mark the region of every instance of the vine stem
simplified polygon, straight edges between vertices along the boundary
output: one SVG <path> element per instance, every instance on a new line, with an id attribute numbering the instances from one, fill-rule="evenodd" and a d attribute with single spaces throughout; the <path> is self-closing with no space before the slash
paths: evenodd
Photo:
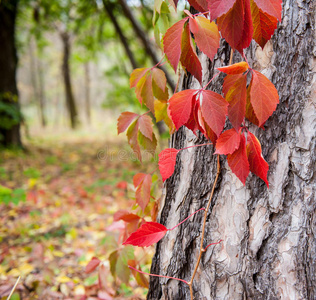
<path id="1" fill-rule="evenodd" d="M 205 210 L 205 208 L 202 208 L 196 211 L 190 215 L 185 219 L 181 222 L 173 227 L 173 228 L 167 230 L 170 231 L 174 229 L 179 226 L 187 220 L 192 216 L 202 210 Z"/>
<path id="2" fill-rule="evenodd" d="M 193 300 L 194 299 L 193 294 L 193 281 L 198 269 L 198 267 L 200 263 L 201 257 L 205 249 L 203 249 L 203 245 L 205 230 L 207 215 L 213 196 L 220 172 L 220 162 L 219 155 L 217 155 L 217 171 L 215 179 L 213 185 L 211 193 L 208 201 L 207 206 L 204 213 L 204 218 L 202 228 L 201 238 L 199 255 L 190 281 L 189 280 L 188 284 L 190 288 L 190 292 L 191 300 Z"/>
<path id="3" fill-rule="evenodd" d="M 154 66 L 150 69 L 153 69 L 159 65 L 160 65 L 164 58 L 165 58 L 165 54 L 164 54 L 160 61 Z"/>
<path id="4" fill-rule="evenodd" d="M 152 274 L 145 272 L 139 270 L 133 267 L 128 265 L 129 268 L 134 270 L 138 272 L 139 273 L 145 274 L 151 276 L 165 278 L 177 280 L 183 282 L 188 285 L 189 285 L 189 282 L 185 281 L 185 280 L 173 277 L 161 275 L 156 274 Z"/>
<path id="5" fill-rule="evenodd" d="M 178 150 L 180 151 L 181 150 L 185 150 L 191 148 L 203 146 L 210 145 L 214 144 L 212 143 L 203 143 L 205 144 L 201 144 L 189 146 Z"/>

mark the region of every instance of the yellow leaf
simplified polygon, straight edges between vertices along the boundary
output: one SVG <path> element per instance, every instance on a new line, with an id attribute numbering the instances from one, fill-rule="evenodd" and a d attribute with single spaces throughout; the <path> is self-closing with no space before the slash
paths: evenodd
<path id="1" fill-rule="evenodd" d="M 85 289 L 83 285 L 79 285 L 75 287 L 74 290 L 74 295 L 78 296 L 81 295 L 85 295 Z"/>
<path id="2" fill-rule="evenodd" d="M 52 250 L 52 254 L 56 257 L 64 257 L 64 253 L 58 250 L 54 250 L 53 252 Z"/>
<path id="3" fill-rule="evenodd" d="M 64 275 L 60 275 L 62 276 L 59 276 L 56 278 L 57 282 L 62 283 L 66 283 L 71 281 L 72 280 L 68 277 Z"/>
<path id="4" fill-rule="evenodd" d="M 20 271 L 16 268 L 14 268 L 10 270 L 7 274 L 9 276 L 17 277 L 20 276 Z"/>

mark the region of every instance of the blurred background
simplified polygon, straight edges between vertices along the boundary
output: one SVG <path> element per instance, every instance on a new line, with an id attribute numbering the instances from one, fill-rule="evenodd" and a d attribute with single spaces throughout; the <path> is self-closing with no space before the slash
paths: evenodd
<path id="1" fill-rule="evenodd" d="M 157 169 L 156 156 L 148 157 L 141 165 L 131 150 L 124 135 L 117 136 L 116 121 L 122 111 L 141 113 L 147 111 L 139 105 L 134 92 L 129 86 L 129 76 L 134 68 L 155 66 L 161 59 L 162 35 L 179 17 L 168 3 L 162 1 L 134 0 L 1 0 L 0 8 L 0 132 L 0 299 L 6 299 L 18 281 L 10 299 L 145 299 L 148 283 L 148 276 L 128 270 L 127 263 L 149 273 L 153 248 L 146 249 L 120 246 L 129 231 L 135 230 L 135 223 L 124 221 L 114 215 L 120 210 L 134 211 L 142 220 L 155 219 L 156 203 L 142 215 L 135 206 L 135 188 L 132 183 L 134 174 L 141 172 L 151 173 Z M 163 127 L 154 129 L 159 140 L 159 146 L 166 145 L 169 134 Z M 170 67 L 164 64 L 169 86 L 174 90 L 175 76 Z M 161 182 L 154 174 L 151 193 L 158 199 Z"/>

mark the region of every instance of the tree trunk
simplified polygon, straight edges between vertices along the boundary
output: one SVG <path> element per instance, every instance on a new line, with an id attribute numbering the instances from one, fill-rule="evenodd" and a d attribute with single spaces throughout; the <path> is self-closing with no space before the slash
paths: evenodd
<path id="1" fill-rule="evenodd" d="M 90 88 L 90 77 L 89 64 L 87 61 L 84 65 L 85 79 L 85 108 L 87 120 L 88 124 L 91 124 L 91 113 Z"/>
<path id="2" fill-rule="evenodd" d="M 69 64 L 70 52 L 70 37 L 68 33 L 63 31 L 60 35 L 63 43 L 63 62 L 62 69 L 65 91 L 66 104 L 70 120 L 71 128 L 74 129 L 77 127 L 78 123 L 78 118 L 77 109 L 74 96 L 72 90 L 71 80 L 70 75 L 70 68 Z"/>
<path id="3" fill-rule="evenodd" d="M 2 103 L 0 111 L 0 145 L 7 147 L 15 146 L 22 147 L 20 133 L 20 124 L 22 119 L 20 110 L 16 80 L 17 58 L 15 43 L 15 25 L 18 1 L 16 0 L 9 1 L 7 0 L 0 1 L 0 38 L 1 42 L 0 53 L 0 103 Z"/>
<path id="4" fill-rule="evenodd" d="M 138 68 L 138 65 L 133 53 L 130 48 L 128 41 L 123 32 L 113 12 L 114 4 L 109 1 L 103 0 L 103 4 L 105 10 L 109 16 L 117 34 L 123 46 L 133 68 L 134 69 Z"/>
<path id="5" fill-rule="evenodd" d="M 42 127 L 45 127 L 46 125 L 45 106 L 45 77 L 43 70 L 43 66 L 41 61 L 39 58 L 37 65 L 38 69 L 39 81 L 38 80 L 39 86 L 38 84 L 39 89 L 38 90 L 39 94 L 38 96 L 40 112 L 40 118 Z"/>
<path id="6" fill-rule="evenodd" d="M 204 245 L 223 239 L 220 245 L 210 247 L 203 255 L 193 286 L 195 299 L 257 299 L 316 299 L 316 148 L 316 78 L 315 74 L 316 62 L 316 7 L 314 1 L 290 0 L 283 0 L 283 20 L 276 31 L 273 40 L 269 42 L 263 50 L 253 43 L 246 54 L 251 66 L 265 74 L 275 84 L 280 96 L 280 102 L 275 113 L 267 122 L 264 130 L 253 127 L 249 127 L 258 137 L 262 144 L 263 155 L 270 165 L 268 176 L 270 188 L 266 187 L 263 181 L 254 175 L 249 176 L 245 187 L 230 170 L 225 158 L 221 157 L 221 172 L 207 219 Z M 165 196 L 161 204 L 159 214 L 159 222 L 170 228 L 185 218 L 191 213 L 206 205 L 216 173 L 216 158 L 213 154 L 212 146 L 189 148 L 179 153 L 175 173 L 165 184 Z M 153 259 L 151 273 L 170 276 L 190 280 L 198 256 L 203 213 L 199 213 L 175 230 L 169 232 L 156 246 L 156 253 Z M 162 278 L 151 277 L 147 299 L 191 299 L 188 285 L 178 281 Z M 228 63 L 230 50 L 228 46 L 223 43 L 213 65 L 201 54 L 204 71 L 204 84 L 212 77 L 215 67 Z M 190 131 L 183 128 L 172 136 L 170 147 L 180 148 L 205 142 L 203 138 L 194 136 Z M 183 79 L 182 88 L 199 88 L 199 84 L 189 76 Z M 218 93 L 223 77 L 220 77 L 211 88 Z"/>
<path id="7" fill-rule="evenodd" d="M 131 23 L 134 31 L 137 36 L 141 41 L 147 53 L 151 59 L 154 64 L 157 64 L 160 60 L 156 53 L 155 49 L 147 35 L 139 23 L 135 18 L 130 8 L 125 0 L 119 0 L 119 2 L 122 8 L 123 12 L 126 17 Z M 167 80 L 167 81 L 172 90 L 175 90 L 175 85 L 173 80 L 170 74 L 165 67 L 161 66 L 158 66 L 165 72 Z"/>

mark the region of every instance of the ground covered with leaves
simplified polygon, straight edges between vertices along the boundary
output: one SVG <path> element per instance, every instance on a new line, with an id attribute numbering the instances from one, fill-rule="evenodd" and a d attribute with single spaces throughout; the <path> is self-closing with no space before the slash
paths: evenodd
<path id="1" fill-rule="evenodd" d="M 113 223 L 113 214 L 120 209 L 130 209 L 135 202 L 132 181 L 133 175 L 141 171 L 145 172 L 154 168 L 151 163 L 140 165 L 133 156 L 125 141 L 114 141 L 101 142 L 97 140 L 81 138 L 70 142 L 52 141 L 39 141 L 26 144 L 26 151 L 2 151 L 0 155 L 1 162 L 0 173 L 0 215 L 1 219 L 0 234 L 0 299 L 6 299 L 18 277 L 21 277 L 12 299 L 145 299 L 146 289 L 138 286 L 147 284 L 145 278 L 135 280 L 126 265 L 127 260 L 135 256 L 141 257 L 138 262 L 144 271 L 148 271 L 153 249 L 144 250 L 140 248 L 135 249 L 135 254 L 122 249 L 120 238 L 124 226 L 123 221 Z M 92 257 L 96 257 L 103 262 L 98 268 L 89 274 L 84 271 Z M 111 262 L 108 257 L 114 254 L 116 260 Z M 119 257 L 119 251 L 126 253 Z"/>

